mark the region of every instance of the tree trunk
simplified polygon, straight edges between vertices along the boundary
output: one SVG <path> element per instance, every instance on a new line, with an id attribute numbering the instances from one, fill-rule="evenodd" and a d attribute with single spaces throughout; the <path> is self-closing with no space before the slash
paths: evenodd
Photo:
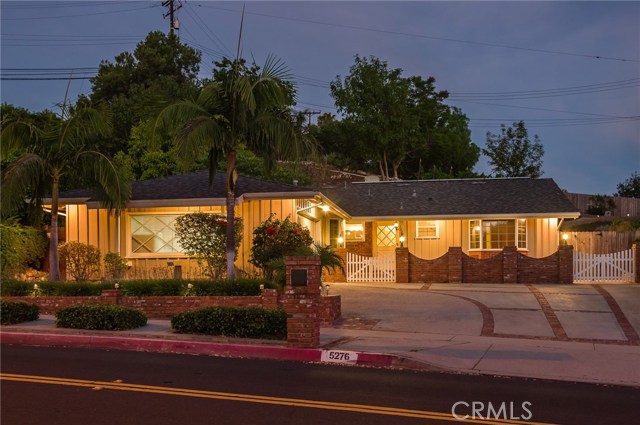
<path id="1" fill-rule="evenodd" d="M 393 161 L 392 164 L 393 169 L 394 179 L 399 180 L 398 170 L 400 165 L 401 165 L 401 161 Z"/>
<path id="2" fill-rule="evenodd" d="M 236 164 L 236 154 L 235 150 L 231 150 L 228 154 L 227 159 L 227 168 L 226 172 L 227 178 L 227 196 L 226 200 L 227 216 L 226 242 L 227 258 L 227 279 L 231 281 L 235 279 L 235 224 L 235 183 L 234 179 Z"/>
<path id="3" fill-rule="evenodd" d="M 59 207 L 58 202 L 59 197 L 58 193 L 59 189 L 59 177 L 54 174 L 52 189 L 51 219 L 50 226 L 49 255 L 49 281 L 59 281 L 60 279 L 58 245 L 58 211 Z"/>

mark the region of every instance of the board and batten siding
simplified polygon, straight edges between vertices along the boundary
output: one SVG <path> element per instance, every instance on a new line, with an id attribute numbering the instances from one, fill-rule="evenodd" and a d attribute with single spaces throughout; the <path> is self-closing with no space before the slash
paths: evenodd
<path id="1" fill-rule="evenodd" d="M 98 247 L 103 255 L 109 252 L 118 252 L 131 263 L 132 276 L 141 278 L 170 277 L 167 262 L 182 266 L 184 279 L 199 277 L 201 271 L 196 261 L 179 254 L 151 254 L 144 256 L 132 254 L 130 244 L 130 215 L 141 214 L 185 214 L 195 212 L 208 212 L 226 215 L 226 208 L 218 206 L 186 207 L 131 208 L 122 213 L 120 220 L 120 238 L 116 237 L 117 227 L 117 219 L 105 209 L 90 209 L 85 205 L 67 205 L 66 240 L 87 243 Z M 296 215 L 295 200 L 249 200 L 236 207 L 236 216 L 243 218 L 244 230 L 235 265 L 242 269 L 253 269 L 249 262 L 253 231 L 273 213 L 281 220 L 289 216 L 292 221 L 297 221 L 309 228 L 314 239 L 318 241 L 322 240 L 322 230 L 321 221 L 316 223 Z M 119 238 L 119 251 L 116 245 Z"/>
<path id="2" fill-rule="evenodd" d="M 469 220 L 437 220 L 439 233 L 438 238 L 430 239 L 416 239 L 416 221 L 407 221 L 406 226 L 407 231 L 406 240 L 410 253 L 422 259 L 435 259 L 447 253 L 449 247 L 462 247 L 463 252 L 469 253 Z M 528 218 L 527 223 L 527 255 L 534 258 L 540 258 L 548 256 L 554 253 L 558 250 L 559 241 L 558 220 L 554 218 Z"/>

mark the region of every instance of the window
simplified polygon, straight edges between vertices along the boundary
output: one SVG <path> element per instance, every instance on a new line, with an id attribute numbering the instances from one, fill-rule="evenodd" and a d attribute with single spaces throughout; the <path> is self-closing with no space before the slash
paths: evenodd
<path id="1" fill-rule="evenodd" d="M 346 241 L 365 241 L 364 228 L 364 224 L 346 224 Z"/>
<path id="2" fill-rule="evenodd" d="M 470 249 L 498 250 L 508 246 L 515 246 L 520 249 L 527 249 L 526 219 L 502 219 L 498 220 L 469 220 L 469 235 L 470 233 L 469 246 Z"/>
<path id="3" fill-rule="evenodd" d="M 330 219 L 329 224 L 329 234 L 330 246 L 333 248 L 337 248 L 339 244 L 338 241 L 339 236 L 340 238 L 340 220 L 336 219 Z"/>
<path id="4" fill-rule="evenodd" d="M 431 220 L 429 221 L 416 221 L 416 239 L 439 239 L 439 232 L 438 221 Z"/>
<path id="5" fill-rule="evenodd" d="M 179 215 L 130 215 L 131 241 L 131 254 L 146 254 L 161 253 L 166 254 L 182 252 L 182 247 L 178 244 L 175 232 L 175 222 Z"/>
<path id="6" fill-rule="evenodd" d="M 397 231 L 397 227 L 394 225 L 387 226 L 377 226 L 377 247 L 393 247 L 397 245 L 396 239 Z"/>

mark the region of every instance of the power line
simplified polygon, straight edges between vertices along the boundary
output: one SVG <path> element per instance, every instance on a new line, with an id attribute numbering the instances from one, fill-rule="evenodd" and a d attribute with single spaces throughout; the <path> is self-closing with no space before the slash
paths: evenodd
<path id="1" fill-rule="evenodd" d="M 640 59 L 619 58 L 607 56 L 591 54 L 587 54 L 559 51 L 554 50 L 533 48 L 468 40 L 443 37 L 397 31 L 388 30 L 327 22 L 298 18 L 294 18 L 255 12 L 246 12 L 246 14 L 266 17 L 275 19 L 320 25 L 363 31 L 393 35 L 450 42 L 490 47 L 501 48 L 539 53 L 561 55 L 603 60 L 627 62 L 640 62 Z M 199 4 L 196 6 L 200 7 L 221 10 L 240 14 L 239 10 Z"/>
<path id="2" fill-rule="evenodd" d="M 16 21 L 35 20 L 58 19 L 79 17 L 92 16 L 121 13 L 142 10 L 144 10 L 152 8 L 159 7 L 159 5 L 151 5 L 149 6 L 140 7 L 128 9 L 124 9 L 112 11 L 96 12 L 92 13 L 69 15 L 47 16 L 35 17 L 13 18 L 0 17 L 1 21 Z"/>
<path id="3" fill-rule="evenodd" d="M 232 52 L 228 49 L 224 42 L 215 34 L 198 14 L 194 12 L 192 13 L 191 9 L 190 4 L 187 4 L 188 7 L 185 10 L 189 16 L 194 22 L 214 44 L 219 48 L 224 51 L 226 55 L 230 57 L 233 56 Z"/>
<path id="4" fill-rule="evenodd" d="M 597 116 L 615 118 L 625 118 L 618 116 L 603 114 L 591 113 L 562 110 L 555 109 L 534 107 L 530 107 L 515 105 L 500 104 L 494 103 L 480 102 L 464 100 L 454 100 L 446 99 L 446 101 L 450 101 L 454 103 L 462 103 L 482 105 L 489 106 L 494 106 L 510 108 L 530 110 L 544 111 L 549 112 L 555 112 L 571 114 L 593 116 Z"/>

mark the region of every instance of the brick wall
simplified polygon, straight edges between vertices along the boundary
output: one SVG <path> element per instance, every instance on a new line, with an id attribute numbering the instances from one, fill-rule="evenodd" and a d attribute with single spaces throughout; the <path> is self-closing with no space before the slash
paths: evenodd
<path id="1" fill-rule="evenodd" d="M 475 258 L 462 252 L 461 247 L 450 247 L 446 254 L 434 260 L 427 260 L 419 258 L 409 253 L 407 248 L 396 248 L 396 273 L 398 282 L 432 283 L 564 283 L 573 283 L 573 246 L 566 245 L 558 247 L 558 252 L 545 258 L 535 259 L 517 251 L 516 247 L 506 247 L 501 251 L 493 252 L 489 258 Z M 640 258 L 640 249 L 636 249 L 636 255 Z"/>
<path id="2" fill-rule="evenodd" d="M 19 297 L 3 296 L 2 300 L 9 300 L 22 301 L 38 305 L 40 308 L 40 314 L 53 315 L 57 310 L 77 304 L 90 303 L 101 303 L 101 296 L 75 296 L 77 297 L 59 296 L 33 297 L 32 296 L 24 297 Z"/>
<path id="3" fill-rule="evenodd" d="M 364 227 L 365 241 L 346 241 L 345 245 L 348 252 L 363 256 L 369 256 L 369 257 L 373 255 L 373 222 L 365 222 Z"/>
<path id="4" fill-rule="evenodd" d="M 330 325 L 332 324 L 341 317 L 341 295 L 330 295 L 328 296 L 323 296 L 320 298 L 319 313 L 320 323 L 323 325 Z"/>
<path id="5" fill-rule="evenodd" d="M 119 304 L 125 307 L 133 308 L 141 311 L 147 315 L 147 317 L 157 319 L 169 319 L 178 313 L 207 307 L 263 307 L 261 296 L 231 296 L 227 297 L 221 296 L 150 296 L 148 297 L 121 297 Z"/>

